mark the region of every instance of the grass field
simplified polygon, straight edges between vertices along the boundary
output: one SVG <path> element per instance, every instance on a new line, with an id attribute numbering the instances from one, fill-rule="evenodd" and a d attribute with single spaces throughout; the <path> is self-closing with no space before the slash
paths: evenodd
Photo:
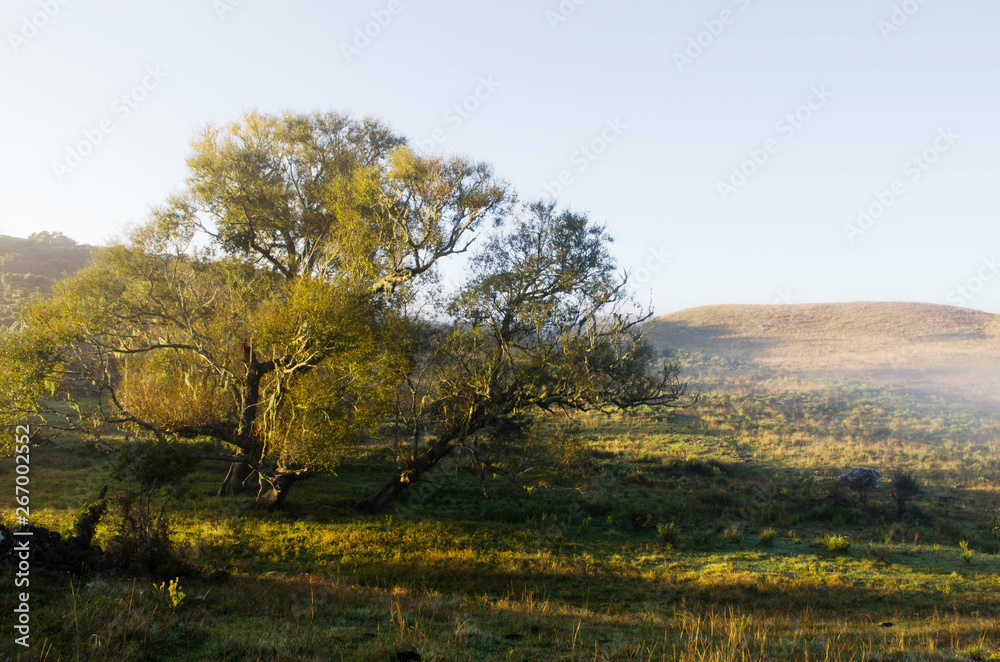
<path id="1" fill-rule="evenodd" d="M 266 515 L 251 508 L 248 500 L 209 497 L 222 479 L 219 466 L 202 463 L 184 493 L 170 501 L 176 540 L 205 578 L 181 577 L 173 593 L 152 580 L 103 575 L 79 579 L 32 575 L 32 649 L 12 645 L 12 605 L 0 614 L 0 660 L 394 660 L 399 652 L 414 651 L 427 660 L 1000 660 L 1000 550 L 994 532 L 1000 500 L 1000 423 L 988 404 L 951 389 L 934 361 L 992 343 L 992 320 L 935 310 L 927 325 L 980 328 L 980 337 L 953 330 L 954 347 L 930 339 L 934 352 L 908 355 L 909 368 L 928 374 L 921 384 L 878 377 L 880 349 L 924 314 L 916 311 L 897 326 L 852 327 L 865 313 L 844 309 L 809 332 L 785 318 L 767 334 L 746 329 L 750 316 L 711 315 L 680 320 L 653 333 L 703 394 L 695 406 L 669 412 L 649 410 L 547 423 L 572 428 L 588 446 L 584 480 L 525 492 L 501 480 L 482 485 L 455 460 L 380 517 L 359 517 L 349 505 L 380 485 L 391 470 L 387 457 L 373 450 L 347 458 L 335 476 L 317 477 L 296 487 L 282 511 Z M 32 512 L 39 524 L 68 533 L 81 502 L 93 499 L 105 482 L 109 456 L 94 446 L 64 438 L 32 450 Z M 899 517 L 890 505 L 890 485 L 874 493 L 866 506 L 836 478 L 857 465 L 912 472 L 925 488 Z M 816 336 L 861 349 L 808 361 Z M 0 465 L 0 490 L 13 494 L 13 464 Z M 0 595 L 15 594 L 10 571 L 3 573 Z M 99 545 L 110 532 L 102 524 Z M 9 522 L 14 508 L 0 510 Z"/>

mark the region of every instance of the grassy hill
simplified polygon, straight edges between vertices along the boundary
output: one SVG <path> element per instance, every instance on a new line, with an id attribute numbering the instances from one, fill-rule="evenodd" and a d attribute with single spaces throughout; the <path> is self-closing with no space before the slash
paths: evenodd
<path id="1" fill-rule="evenodd" d="M 88 263 L 94 247 L 80 244 L 61 233 L 39 232 L 24 238 L 0 235 L 0 326 L 8 326 L 15 321 L 18 308 L 25 301 L 36 295 L 49 293 L 53 282 L 80 269 Z"/>
<path id="2" fill-rule="evenodd" d="M 817 385 L 855 381 L 883 386 L 904 387 L 918 394 L 936 395 L 992 407 L 1000 407 L 1000 326 L 997 315 L 958 307 L 915 303 L 847 303 L 787 305 L 726 305 L 691 308 L 658 318 L 649 338 L 658 348 L 720 357 L 748 363 Z"/>

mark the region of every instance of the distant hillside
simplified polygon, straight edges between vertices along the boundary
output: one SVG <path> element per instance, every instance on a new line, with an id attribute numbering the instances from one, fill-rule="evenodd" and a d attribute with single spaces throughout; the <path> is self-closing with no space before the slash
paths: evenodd
<path id="1" fill-rule="evenodd" d="M 81 244 L 60 233 L 40 232 L 25 238 L 0 235 L 0 325 L 7 326 L 15 321 L 18 308 L 23 302 L 36 295 L 48 293 L 53 282 L 66 275 L 72 274 L 87 264 L 95 247 Z"/>
<path id="2" fill-rule="evenodd" d="M 783 305 L 722 305 L 688 309 L 658 318 L 648 338 L 661 349 L 677 349 L 752 363 L 818 382 L 852 380 L 898 386 L 1000 406 L 1000 320 L 997 315 L 961 308 L 930 304 L 861 302 L 857 303 Z"/>

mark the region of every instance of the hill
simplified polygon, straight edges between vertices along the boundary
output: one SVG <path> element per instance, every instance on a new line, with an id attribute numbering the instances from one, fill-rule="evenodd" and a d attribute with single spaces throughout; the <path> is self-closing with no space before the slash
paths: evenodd
<path id="1" fill-rule="evenodd" d="M 687 309 L 658 318 L 649 335 L 651 342 L 665 352 L 675 350 L 725 358 L 768 369 L 818 385 L 851 381 L 906 388 L 917 393 L 940 395 L 977 404 L 1000 406 L 1000 326 L 997 315 L 963 308 L 931 304 L 883 302 L 774 305 L 720 305 Z"/>
<path id="2" fill-rule="evenodd" d="M 39 232 L 24 238 L 0 235 L 0 326 L 8 326 L 15 321 L 17 310 L 22 303 L 35 295 L 48 293 L 53 282 L 80 269 L 88 263 L 94 247 L 89 245 L 80 244 L 61 233 Z"/>

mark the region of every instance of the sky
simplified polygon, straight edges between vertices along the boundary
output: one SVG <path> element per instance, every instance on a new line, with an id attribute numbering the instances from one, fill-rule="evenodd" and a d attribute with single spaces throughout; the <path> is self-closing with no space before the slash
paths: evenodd
<path id="1" fill-rule="evenodd" d="M 243 0 L 173 0 L 166 2 L 7 0 L 0 11 L 0 86 L 0 235 L 58 230 L 81 242 L 103 244 L 183 185 L 190 138 L 208 123 L 226 123 L 253 107 L 265 112 L 331 110 L 381 117 L 421 150 L 485 160 L 527 200 L 548 197 L 607 225 L 639 297 L 660 314 L 698 305 L 729 303 L 786 303 L 870 300 L 923 301 L 1000 312 L 1000 39 L 1000 4 L 994 0 L 671 0 L 664 1 L 552 0 L 460 3 L 429 0 L 330 2 Z"/>

